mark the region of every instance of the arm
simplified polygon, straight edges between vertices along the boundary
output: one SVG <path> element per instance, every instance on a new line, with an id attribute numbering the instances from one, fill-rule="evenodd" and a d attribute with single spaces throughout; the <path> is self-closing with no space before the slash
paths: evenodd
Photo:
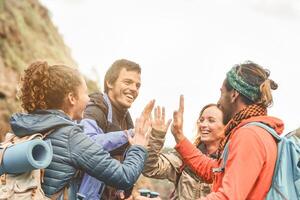
<path id="1" fill-rule="evenodd" d="M 106 151 L 99 145 L 98 145 L 82 132 L 82 131 L 79 127 L 75 127 L 73 131 L 69 135 L 69 143 L 68 148 L 73 164 L 76 168 L 83 169 L 92 176 L 104 182 L 104 183 L 120 189 L 126 189 L 131 187 L 137 179 L 141 172 L 147 155 L 146 150 L 141 145 L 145 146 L 146 142 L 146 135 L 149 129 L 148 119 L 154 105 L 154 101 L 150 101 L 146 106 L 140 117 L 136 121 L 135 136 L 127 138 L 133 145 L 128 149 L 126 157 L 122 163 L 112 158 L 107 151 Z"/>
<path id="2" fill-rule="evenodd" d="M 182 163 L 181 159 L 174 153 L 166 153 L 168 154 L 161 153 L 162 148 L 165 140 L 165 136 L 164 138 L 165 133 L 163 133 L 154 129 L 152 129 L 146 149 L 148 150 L 148 158 L 146 161 L 145 166 L 143 171 L 143 175 L 150 178 L 167 179 L 170 181 L 175 183 L 176 181 L 177 174 Z"/>
<path id="3" fill-rule="evenodd" d="M 225 173 L 220 187 L 217 192 L 210 193 L 207 197 L 202 199 L 212 200 L 223 199 L 246 199 L 254 185 L 259 175 L 264 164 L 266 154 L 264 148 L 262 148 L 263 145 L 260 138 L 252 132 L 250 128 L 242 128 L 239 130 L 237 130 L 230 141 L 229 150 L 228 160 L 225 167 Z"/>
<path id="4" fill-rule="evenodd" d="M 147 154 L 146 150 L 142 146 L 134 145 L 128 149 L 127 155 L 123 163 L 120 162 L 112 158 L 108 152 L 104 150 L 101 146 L 96 144 L 85 135 L 81 131 L 78 127 L 74 130 L 73 130 L 69 137 L 69 152 L 74 165 L 78 168 L 84 169 L 88 174 L 94 177 L 108 185 L 118 188 L 123 189 L 127 189 L 131 187 L 136 181 L 142 171 Z"/>
<path id="5" fill-rule="evenodd" d="M 197 175 L 207 182 L 212 182 L 213 180 L 213 176 L 212 169 L 217 167 L 218 165 L 218 161 L 209 157 L 205 155 L 194 146 L 189 140 L 185 138 L 178 143 L 175 148 L 180 155 L 182 156 L 183 162 L 189 166 Z"/>
<path id="6" fill-rule="evenodd" d="M 126 132 L 126 131 L 119 131 L 109 132 L 104 134 L 104 132 L 97 124 L 95 120 L 86 118 L 82 120 L 81 120 L 80 124 L 83 125 L 84 129 L 84 133 L 87 135 L 98 144 L 102 146 L 105 150 L 110 151 L 111 151 L 127 143 L 128 143 L 128 138 Z M 131 129 L 127 131 L 131 136 L 133 136 L 133 130 Z"/>

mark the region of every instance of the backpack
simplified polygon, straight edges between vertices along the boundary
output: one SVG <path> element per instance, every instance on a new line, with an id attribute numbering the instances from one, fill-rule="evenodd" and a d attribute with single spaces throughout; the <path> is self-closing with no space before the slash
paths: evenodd
<path id="1" fill-rule="evenodd" d="M 275 130 L 263 123 L 259 122 L 250 122 L 244 126 L 258 126 L 266 130 L 274 137 L 277 142 L 277 156 L 276 163 L 271 186 L 266 196 L 266 200 L 292 200 L 300 199 L 300 139 L 295 135 L 291 134 L 281 137 L 277 134 Z M 228 157 L 229 147 L 229 141 L 227 143 L 222 154 L 223 161 L 222 165 L 219 169 L 225 169 L 226 162 Z"/>
<path id="2" fill-rule="evenodd" d="M 43 169 L 39 168 L 44 168 L 48 166 L 52 159 L 52 147 L 43 140 L 50 132 L 43 135 L 39 133 L 28 136 L 18 137 L 11 133 L 7 133 L 4 142 L 0 144 L 0 172 L 3 173 L 0 178 L 1 179 L 0 186 L 0 200 L 49 200 L 51 199 L 46 197 L 41 187 L 41 182 L 43 182 Z M 45 152 L 47 153 L 42 155 L 46 157 L 42 157 L 41 152 Z M 30 153 L 23 153 L 26 152 L 28 148 Z M 29 166 L 30 161 L 34 165 Z M 6 168 L 4 171 L 4 164 Z M 5 160 L 7 162 L 2 162 Z"/>

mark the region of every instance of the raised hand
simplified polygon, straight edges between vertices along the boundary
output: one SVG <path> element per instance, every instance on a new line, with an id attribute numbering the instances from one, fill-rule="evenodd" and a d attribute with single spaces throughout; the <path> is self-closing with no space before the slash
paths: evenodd
<path id="1" fill-rule="evenodd" d="M 184 104 L 184 99 L 183 95 L 180 96 L 179 109 L 174 111 L 173 116 L 173 122 L 171 127 L 171 131 L 177 143 L 183 139 L 184 139 L 183 128 L 183 122 Z"/>
<path id="2" fill-rule="evenodd" d="M 155 118 L 151 119 L 151 125 L 153 129 L 160 132 L 165 135 L 169 127 L 172 120 L 170 118 L 166 123 L 165 118 L 165 108 L 163 107 L 158 106 L 154 108 L 154 117 Z"/>
<path id="3" fill-rule="evenodd" d="M 151 123 L 150 119 L 151 113 L 153 109 L 155 102 L 154 100 L 151 100 L 145 107 L 143 111 L 140 116 L 136 119 L 134 131 L 134 135 L 132 138 L 128 133 L 128 140 L 130 144 L 135 145 L 133 144 L 139 145 L 146 146 L 147 142 L 147 136 L 148 134 L 151 130 Z"/>

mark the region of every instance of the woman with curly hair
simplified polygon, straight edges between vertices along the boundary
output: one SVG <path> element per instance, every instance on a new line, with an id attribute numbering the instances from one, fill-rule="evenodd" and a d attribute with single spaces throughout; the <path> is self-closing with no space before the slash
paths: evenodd
<path id="1" fill-rule="evenodd" d="M 37 133 L 45 134 L 51 132 L 46 139 L 51 141 L 53 148 L 53 158 L 50 164 L 45 170 L 44 181 L 42 185 L 43 190 L 48 197 L 58 196 L 67 186 L 69 189 L 69 199 L 76 199 L 77 188 L 76 181 L 76 175 L 79 170 L 84 171 L 108 185 L 121 189 L 125 189 L 129 188 L 135 183 L 141 172 L 148 153 L 144 147 L 146 141 L 145 136 L 148 125 L 143 116 L 151 111 L 155 101 L 151 101 L 146 107 L 140 118 L 136 120 L 135 136 L 129 139 L 133 145 L 128 150 L 125 159 L 123 163 L 113 159 L 108 152 L 87 137 L 83 132 L 83 128 L 74 121 L 82 118 L 83 112 L 89 99 L 87 92 L 87 87 L 84 79 L 76 69 L 62 65 L 48 65 L 47 62 L 34 62 L 26 69 L 22 79 L 20 100 L 26 113 L 17 113 L 12 116 L 10 123 L 14 134 L 20 137 Z"/>

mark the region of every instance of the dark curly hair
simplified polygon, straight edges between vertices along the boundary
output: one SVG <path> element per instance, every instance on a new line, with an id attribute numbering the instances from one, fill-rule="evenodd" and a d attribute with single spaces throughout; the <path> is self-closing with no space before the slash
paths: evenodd
<path id="1" fill-rule="evenodd" d="M 25 71 L 21 79 L 21 95 L 20 93 L 21 104 L 24 110 L 30 113 L 38 109 L 62 109 L 64 105 L 65 98 L 68 93 L 72 92 L 77 96 L 77 87 L 82 84 L 81 76 L 78 70 L 64 65 L 55 65 L 49 66 L 47 62 L 38 61 L 29 65 L 29 66 Z"/>

